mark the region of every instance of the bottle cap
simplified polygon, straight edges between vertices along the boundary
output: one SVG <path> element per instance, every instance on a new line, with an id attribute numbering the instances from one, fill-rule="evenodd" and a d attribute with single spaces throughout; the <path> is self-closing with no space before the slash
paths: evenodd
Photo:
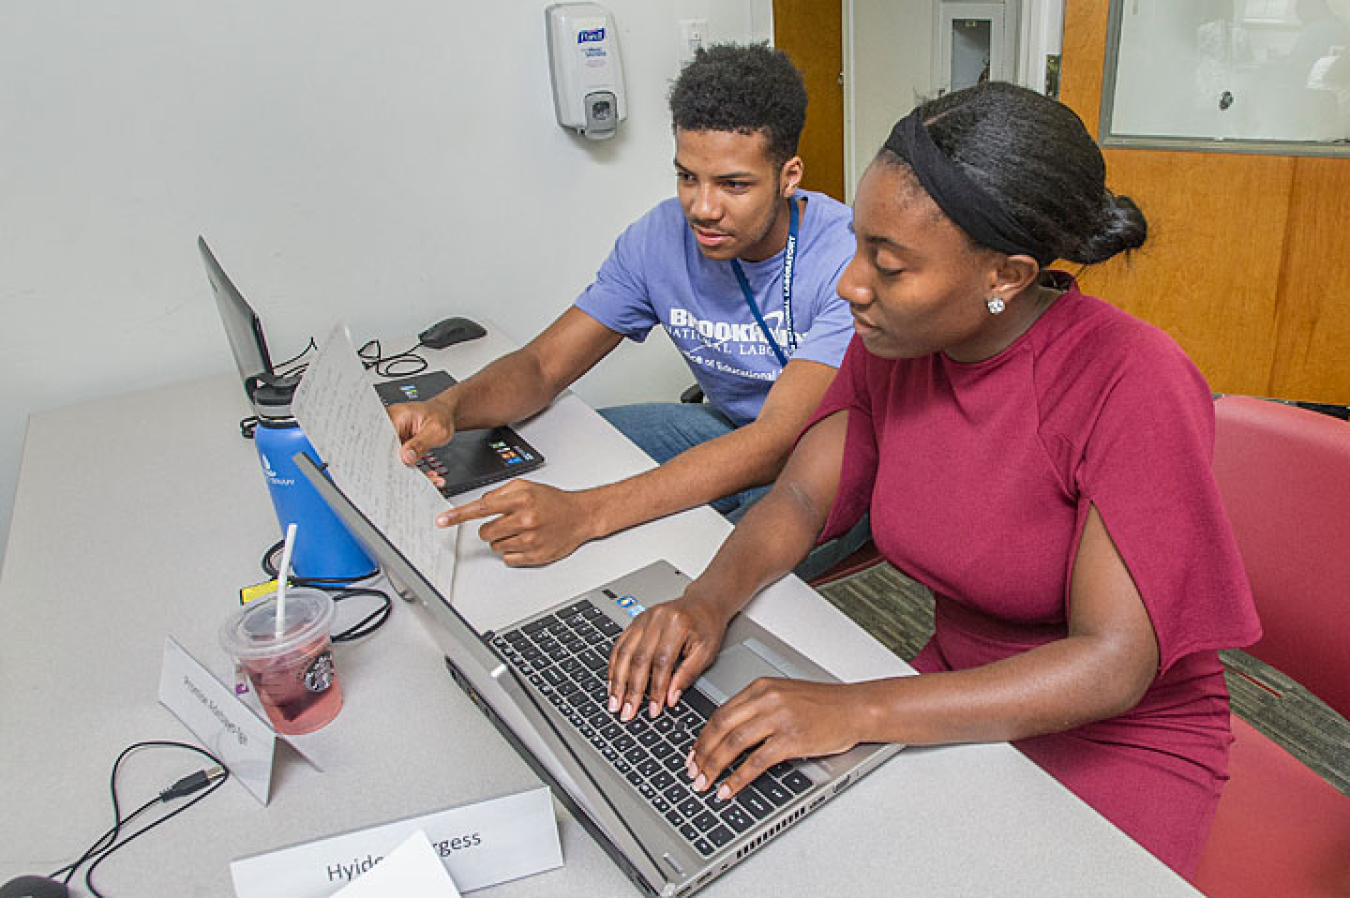
<path id="1" fill-rule="evenodd" d="M 292 418 L 291 405 L 295 390 L 300 382 L 300 376 L 281 376 L 273 374 L 258 375 L 252 391 L 253 406 L 260 419 L 271 420 L 287 420 Z"/>

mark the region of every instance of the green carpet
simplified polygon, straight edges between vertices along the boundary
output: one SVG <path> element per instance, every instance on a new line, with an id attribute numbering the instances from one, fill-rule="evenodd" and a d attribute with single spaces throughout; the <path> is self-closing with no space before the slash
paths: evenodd
<path id="1" fill-rule="evenodd" d="M 1221 651 L 1234 712 L 1280 745 L 1346 795 L 1350 795 L 1350 723 L 1294 681 L 1264 663 L 1240 651 Z M 884 563 L 817 589 L 823 596 L 900 657 L 910 661 L 929 639 L 933 626 L 933 601 L 931 591 Z"/>

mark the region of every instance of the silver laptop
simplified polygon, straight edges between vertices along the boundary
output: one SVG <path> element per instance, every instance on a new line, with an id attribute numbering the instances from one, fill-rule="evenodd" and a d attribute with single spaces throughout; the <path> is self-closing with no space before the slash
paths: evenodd
<path id="1" fill-rule="evenodd" d="M 686 896 L 734 866 L 896 752 L 899 745 L 863 745 L 836 756 L 778 764 L 728 802 L 716 799 L 716 785 L 700 793 L 692 792 L 683 763 L 703 722 L 717 706 L 762 675 L 835 682 L 833 676 L 742 614 L 734 618 L 717 661 L 673 707 L 652 720 L 644 712 L 625 724 L 606 711 L 606 665 L 614 638 L 644 608 L 679 597 L 690 578 L 662 560 L 496 631 L 479 634 L 307 456 L 296 455 L 298 465 L 354 535 L 380 563 L 403 595 L 425 609 L 454 679 L 643 892 L 663 896 Z"/>

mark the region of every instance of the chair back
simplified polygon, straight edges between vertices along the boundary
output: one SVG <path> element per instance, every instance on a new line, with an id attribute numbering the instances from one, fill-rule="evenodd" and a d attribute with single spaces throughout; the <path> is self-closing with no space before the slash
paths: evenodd
<path id="1" fill-rule="evenodd" d="M 1265 635 L 1246 651 L 1298 681 L 1343 716 L 1350 718 L 1350 423 L 1286 404 L 1242 396 L 1224 396 L 1216 401 L 1216 438 L 1214 471 L 1251 583 Z"/>

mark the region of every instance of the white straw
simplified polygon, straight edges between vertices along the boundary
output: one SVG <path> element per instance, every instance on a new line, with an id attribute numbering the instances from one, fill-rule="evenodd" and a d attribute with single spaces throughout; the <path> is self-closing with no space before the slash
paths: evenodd
<path id="1" fill-rule="evenodd" d="M 286 591 L 286 587 L 297 526 L 294 522 L 287 525 L 277 580 L 277 599 L 275 625 L 275 635 L 278 639 L 283 635 Z"/>

